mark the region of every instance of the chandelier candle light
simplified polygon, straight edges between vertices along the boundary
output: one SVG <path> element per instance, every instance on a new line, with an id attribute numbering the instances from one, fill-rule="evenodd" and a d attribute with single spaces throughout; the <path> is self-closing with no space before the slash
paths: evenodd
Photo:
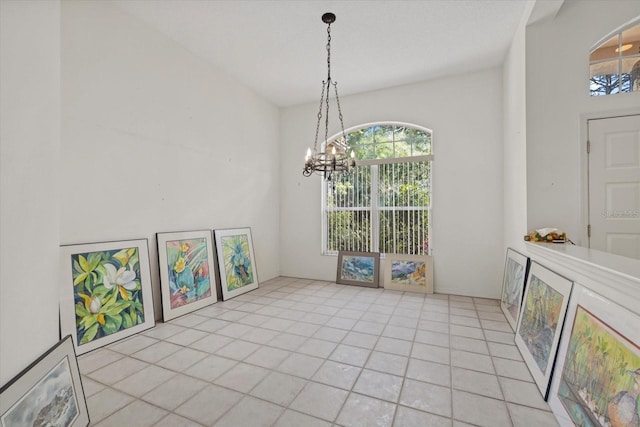
<path id="1" fill-rule="evenodd" d="M 340 106 L 337 88 L 337 82 L 332 81 L 330 72 L 331 38 L 331 24 L 335 22 L 336 16 L 332 13 L 325 13 L 322 17 L 322 21 L 327 24 L 327 29 L 328 39 L 326 47 L 327 51 L 327 79 L 323 83 L 319 111 L 317 117 L 317 122 L 313 152 L 310 147 L 307 151 L 303 173 L 305 177 L 311 176 L 314 172 L 323 176 L 327 181 L 331 180 L 334 173 L 340 173 L 348 175 L 351 168 L 355 167 L 355 154 L 352 150 L 348 156 L 349 149 L 344 129 L 343 118 Z M 331 86 L 334 88 L 336 101 L 342 134 L 340 138 L 329 144 L 328 138 L 329 116 L 329 97 Z M 320 124 L 323 116 L 323 106 L 325 110 L 324 115 L 325 135 L 325 152 L 318 151 L 317 147 Z M 330 147 L 332 153 L 328 153 Z"/>

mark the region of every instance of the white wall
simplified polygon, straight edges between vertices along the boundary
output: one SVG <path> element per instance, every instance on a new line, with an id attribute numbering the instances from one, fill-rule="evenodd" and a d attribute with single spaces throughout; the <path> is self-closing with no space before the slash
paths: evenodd
<path id="1" fill-rule="evenodd" d="M 526 25 L 533 4 L 529 3 L 524 13 L 520 24 L 514 36 L 503 66 L 503 88 L 504 158 L 503 169 L 504 177 L 503 181 L 504 203 L 504 248 L 511 247 L 523 252 L 524 246 L 523 236 L 527 233 L 527 174 L 526 151 L 526 74 L 525 65 Z"/>
<path id="2" fill-rule="evenodd" d="M 526 28 L 526 75 L 527 189 L 527 221 L 529 230 L 551 226 L 567 231 L 569 237 L 580 245 L 586 226 L 582 221 L 581 205 L 582 201 L 581 179 L 583 175 L 582 163 L 587 137 L 580 132 L 586 115 L 608 116 L 622 110 L 633 108 L 640 110 L 640 92 L 601 97 L 590 97 L 588 91 L 588 62 L 589 50 L 599 41 L 613 30 L 640 15 L 640 2 L 619 0 L 600 1 L 566 0 L 554 20 L 535 24 Z"/>
<path id="3" fill-rule="evenodd" d="M 346 127 L 378 121 L 399 121 L 419 125 L 433 130 L 434 146 L 432 235 L 430 239 L 434 256 L 435 288 L 437 292 L 490 297 L 497 297 L 500 293 L 503 260 L 502 117 L 502 70 L 497 68 L 448 78 L 340 98 Z M 320 203 L 320 176 L 304 178 L 301 173 L 306 148 L 313 144 L 317 103 L 283 109 L 281 123 L 282 141 L 281 206 L 281 274 L 290 276 L 330 280 L 335 280 L 336 257 L 321 256 Z M 329 134 L 338 131 L 336 119 Z M 349 83 L 341 80 L 341 85 L 346 87 Z"/>
<path id="4" fill-rule="evenodd" d="M 0 326 L 0 384 L 4 384 L 51 346 L 58 341 L 58 294 L 56 285 L 59 243 L 58 159 L 59 155 L 60 135 L 60 7 L 59 1 L 0 1 L 0 162 Z"/>
<path id="5" fill-rule="evenodd" d="M 64 244 L 143 238 L 149 238 L 152 278 L 157 318 L 161 313 L 155 232 L 162 232 L 251 226 L 259 279 L 264 281 L 279 275 L 279 206 L 278 109 L 274 106 L 230 79 L 185 49 L 108 2 L 65 1 L 62 6 L 62 83 L 61 206 L 60 241 Z"/>

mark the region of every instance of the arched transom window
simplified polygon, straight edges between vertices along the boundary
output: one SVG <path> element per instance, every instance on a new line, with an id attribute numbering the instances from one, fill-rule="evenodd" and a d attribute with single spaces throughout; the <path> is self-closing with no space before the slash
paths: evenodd
<path id="1" fill-rule="evenodd" d="M 589 88 L 591 96 L 607 95 L 624 92 L 635 92 L 640 91 L 640 18 L 618 30 L 614 34 L 598 45 L 591 51 L 589 59 L 590 69 L 590 75 Z"/>
<path id="2" fill-rule="evenodd" d="M 346 135 L 349 147 L 356 153 L 357 166 L 349 176 L 336 178 L 330 181 L 323 181 L 322 201 L 323 211 L 323 254 L 333 255 L 341 251 L 369 251 L 386 253 L 429 254 L 429 237 L 431 198 L 432 132 L 427 129 L 400 123 L 375 123 L 348 130 Z M 329 146 L 336 143 L 331 141 Z"/>

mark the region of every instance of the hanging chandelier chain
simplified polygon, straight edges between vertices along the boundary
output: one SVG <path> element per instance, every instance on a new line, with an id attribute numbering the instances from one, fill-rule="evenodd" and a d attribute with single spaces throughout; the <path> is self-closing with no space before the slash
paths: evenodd
<path id="1" fill-rule="evenodd" d="M 331 81 L 327 82 L 327 93 L 325 105 L 325 133 L 324 137 L 325 143 L 325 153 L 327 150 L 326 144 L 328 144 L 328 140 L 329 118 L 329 111 L 330 105 L 329 101 L 330 95 L 329 97 L 330 90 L 329 85 L 332 83 L 330 82 Z"/>
<path id="2" fill-rule="evenodd" d="M 322 89 L 320 102 L 319 109 L 317 116 L 317 122 L 315 135 L 314 146 L 313 154 L 316 155 L 317 151 L 317 144 L 319 132 L 319 128 L 322 117 L 322 109 L 324 97 L 325 87 L 325 83 L 323 80 L 322 85 Z"/>
<path id="3" fill-rule="evenodd" d="M 328 142 L 328 137 L 329 115 L 329 103 L 331 80 L 331 67 L 330 63 L 331 57 L 331 26 L 330 22 L 327 26 L 327 43 L 326 47 L 327 53 L 327 79 L 326 83 L 327 87 L 326 108 L 325 115 L 325 132 L 324 139 L 326 145 Z M 327 147 L 325 145 L 325 152 L 327 151 Z M 324 91 L 324 85 L 323 87 L 323 93 Z"/>
<path id="4" fill-rule="evenodd" d="M 339 117 L 342 134 L 343 140 L 344 138 L 345 148 L 345 152 L 349 150 L 348 149 L 345 133 L 343 119 L 338 92 L 337 89 L 337 82 L 335 82 L 334 84 L 333 82 L 335 92 L 336 102 L 338 110 L 338 117 Z"/>
<path id="5" fill-rule="evenodd" d="M 330 24 L 328 24 L 327 31 L 327 43 L 326 47 L 327 53 L 327 59 L 328 77 L 327 79 L 329 83 L 331 80 L 330 58 L 331 56 L 331 29 Z"/>
<path id="6" fill-rule="evenodd" d="M 303 175 L 307 177 L 314 173 L 322 175 L 326 181 L 332 181 L 337 174 L 348 175 L 351 169 L 356 165 L 352 152 L 350 160 L 346 154 L 348 150 L 344 128 L 343 118 L 337 88 L 337 82 L 332 82 L 331 75 L 331 25 L 335 20 L 335 15 L 331 13 L 327 13 L 322 16 L 322 21 L 327 24 L 327 42 L 326 46 L 327 54 L 327 79 L 322 82 L 322 89 L 317 117 L 316 129 L 313 152 L 309 149 L 305 158 L 305 165 L 303 169 Z M 338 147 L 333 146 L 333 150 L 339 147 L 339 151 L 328 152 L 330 98 L 330 94 L 332 84 L 334 88 L 342 136 Z M 324 150 L 318 151 L 318 137 L 323 114 L 325 119 L 324 128 Z"/>

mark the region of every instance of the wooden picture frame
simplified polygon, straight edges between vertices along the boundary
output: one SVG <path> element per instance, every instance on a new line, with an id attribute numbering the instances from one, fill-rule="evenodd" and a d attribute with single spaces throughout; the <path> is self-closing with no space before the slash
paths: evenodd
<path id="1" fill-rule="evenodd" d="M 251 228 L 245 228 L 214 230 L 218 263 L 220 275 L 220 279 L 222 295 L 222 299 L 226 300 L 258 288 L 259 285 L 251 233 Z"/>
<path id="2" fill-rule="evenodd" d="M 511 248 L 507 248 L 503 279 L 503 285 L 501 295 L 501 309 L 512 329 L 516 330 L 518 318 L 524 294 L 527 276 L 530 264 L 530 259 L 524 255 Z"/>
<path id="3" fill-rule="evenodd" d="M 213 252 L 214 247 L 211 230 L 198 230 L 196 231 L 156 233 L 157 241 L 163 316 L 165 322 L 217 302 L 217 277 L 215 267 L 215 256 Z"/>
<path id="4" fill-rule="evenodd" d="M 573 282 L 539 264 L 534 261 L 531 265 L 517 325 L 515 337 L 515 342 L 543 398 L 547 399 L 550 382 L 553 373 L 553 369 Z"/>
<path id="5" fill-rule="evenodd" d="M 414 292 L 433 294 L 433 257 L 428 255 L 390 254 L 385 254 L 384 271 L 384 289 Z"/>
<path id="6" fill-rule="evenodd" d="M 153 327 L 155 323 L 147 239 L 107 242 L 61 246 L 61 266 L 62 278 L 60 288 L 60 323 L 62 335 L 70 334 L 74 342 L 77 354 L 82 354 Z"/>
<path id="7" fill-rule="evenodd" d="M 637 389 L 640 384 L 640 316 L 624 308 L 602 296 L 577 283 L 574 287 L 568 309 L 565 329 L 558 351 L 556 366 L 549 394 L 549 405 L 561 425 L 589 425 L 600 426 L 605 425 L 605 421 L 614 421 L 609 425 L 631 425 L 634 414 L 633 409 L 637 410 Z"/>
<path id="8" fill-rule="evenodd" d="M 371 287 L 375 288 L 379 287 L 379 272 L 380 254 L 377 252 L 364 252 L 340 251 L 338 257 L 336 279 L 336 284 L 341 284 Z"/>
<path id="9" fill-rule="evenodd" d="M 54 425 L 62 425 L 68 427 L 84 427 L 89 425 L 90 420 L 73 344 L 72 336 L 68 335 L 51 348 L 0 389 L 0 424 L 4 427 L 13 427 L 30 425 Z"/>

